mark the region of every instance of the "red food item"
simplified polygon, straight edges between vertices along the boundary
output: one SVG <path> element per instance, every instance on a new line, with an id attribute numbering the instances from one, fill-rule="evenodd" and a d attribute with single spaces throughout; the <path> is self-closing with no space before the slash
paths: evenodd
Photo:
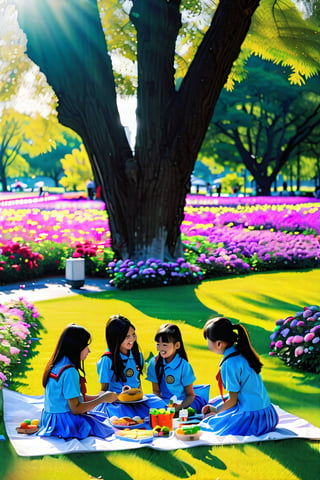
<path id="1" fill-rule="evenodd" d="M 29 427 L 29 425 L 27 423 L 23 422 L 20 423 L 20 428 L 21 428 L 25 429 Z"/>
<path id="2" fill-rule="evenodd" d="M 28 424 L 26 428 L 29 429 L 34 429 L 38 428 L 37 425 L 34 425 L 30 424 L 29 426 Z"/>
<path id="3" fill-rule="evenodd" d="M 129 417 L 121 417 L 125 420 L 126 424 L 126 425 L 130 426 L 138 424 L 137 423 L 136 421 Z"/>

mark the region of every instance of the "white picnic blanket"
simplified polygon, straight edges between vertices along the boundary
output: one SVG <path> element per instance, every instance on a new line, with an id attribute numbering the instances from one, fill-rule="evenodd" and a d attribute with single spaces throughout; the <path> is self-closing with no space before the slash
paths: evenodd
<path id="1" fill-rule="evenodd" d="M 173 435 L 168 438 L 154 438 L 152 443 L 143 443 L 122 440 L 113 435 L 105 439 L 94 437 L 89 437 L 83 440 L 72 439 L 66 440 L 55 437 L 42 438 L 34 434 L 30 435 L 18 434 L 15 428 L 27 417 L 33 419 L 40 418 L 44 400 L 44 396 L 28 396 L 3 388 L 4 421 L 8 436 L 18 455 L 23 456 L 36 456 L 65 454 L 77 452 L 112 451 L 134 449 L 145 447 L 166 451 L 198 446 L 238 444 L 295 438 L 302 438 L 314 440 L 320 440 L 320 429 L 314 426 L 303 419 L 293 415 L 275 406 L 279 416 L 279 423 L 275 431 L 261 436 L 218 436 L 209 432 L 203 432 L 200 439 L 195 441 L 181 441 Z"/>

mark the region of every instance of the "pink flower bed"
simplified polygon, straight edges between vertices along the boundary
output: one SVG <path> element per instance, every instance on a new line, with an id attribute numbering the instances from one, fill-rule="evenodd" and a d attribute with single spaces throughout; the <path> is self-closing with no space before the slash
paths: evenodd
<path id="1" fill-rule="evenodd" d="M 22 298 L 17 301 L 13 300 L 9 303 L 0 306 L 0 388 L 8 385 L 13 370 L 25 360 L 29 353 L 33 342 L 38 341 L 35 336 L 39 326 L 39 313 L 35 306 Z"/>

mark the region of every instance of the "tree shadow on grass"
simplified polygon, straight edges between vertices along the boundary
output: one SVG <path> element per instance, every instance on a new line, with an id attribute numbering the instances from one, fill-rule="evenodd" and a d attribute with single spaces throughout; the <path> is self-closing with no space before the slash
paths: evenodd
<path id="1" fill-rule="evenodd" d="M 76 454 L 71 454 L 66 457 L 69 461 L 73 462 L 79 468 L 95 479 L 96 478 L 103 480 L 115 479 L 118 480 L 132 480 L 133 477 L 124 470 L 118 467 L 113 465 L 108 459 L 108 453 L 104 452 L 98 452 L 93 454 L 82 453 Z"/>
<path id="2" fill-rule="evenodd" d="M 212 454 L 211 452 L 212 446 L 207 446 L 209 447 L 196 447 L 188 449 L 188 451 L 192 457 L 210 466 L 219 470 L 227 470 L 227 466 L 222 460 L 218 458 L 218 456 Z"/>
<path id="3" fill-rule="evenodd" d="M 208 319 L 219 314 L 219 313 L 209 309 L 200 302 L 195 293 L 195 287 L 192 285 L 181 286 L 125 291 L 102 292 L 97 298 L 116 299 L 130 304 L 135 308 L 148 316 L 173 322 L 182 320 L 189 325 L 194 327 L 201 328 Z M 97 295 L 91 295 L 92 298 Z"/>
<path id="4" fill-rule="evenodd" d="M 95 478 L 102 478 L 104 480 L 112 479 L 121 480 L 132 480 L 132 476 L 128 472 L 134 468 L 134 474 L 135 478 L 141 471 L 141 477 L 148 478 L 148 468 L 156 467 L 163 470 L 164 474 L 162 478 L 166 478 L 168 471 L 177 477 L 182 479 L 186 479 L 195 474 L 196 470 L 189 464 L 174 457 L 173 452 L 164 451 L 166 452 L 157 451 L 147 448 L 134 450 L 117 452 L 104 452 L 92 454 L 74 454 L 68 455 L 68 459 L 91 476 Z M 124 470 L 116 466 L 111 462 L 118 456 L 120 456 L 120 461 L 124 466 Z M 159 474 L 156 475 L 160 480 Z"/>
<path id="5" fill-rule="evenodd" d="M 257 449 L 279 463 L 289 471 L 297 478 L 301 480 L 319 480 L 320 462 L 319 451 L 317 451 L 303 439 L 291 439 L 289 440 L 283 440 L 275 442 L 262 442 L 257 444 Z"/>

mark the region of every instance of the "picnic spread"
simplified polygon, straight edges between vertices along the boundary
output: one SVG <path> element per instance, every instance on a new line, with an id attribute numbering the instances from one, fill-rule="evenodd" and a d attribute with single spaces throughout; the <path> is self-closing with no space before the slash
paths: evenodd
<path id="1" fill-rule="evenodd" d="M 144 448 L 145 447 L 165 451 L 188 448 L 196 446 L 213 446 L 251 443 L 256 442 L 298 438 L 313 440 L 320 440 L 320 429 L 307 421 L 281 409 L 275 405 L 279 418 L 279 422 L 275 430 L 260 436 L 243 436 L 231 435 L 221 436 L 201 429 L 201 415 L 193 415 L 184 420 L 173 418 L 169 412 L 153 412 L 149 418 L 127 420 L 132 425 L 113 425 L 114 434 L 106 438 L 90 437 L 80 440 L 73 438 L 67 440 L 56 437 L 39 437 L 36 431 L 30 434 L 17 432 L 17 428 L 26 419 L 30 421 L 40 419 L 44 403 L 44 397 L 26 395 L 4 388 L 3 393 L 4 421 L 8 437 L 19 456 L 36 456 L 65 454 L 79 452 L 112 451 Z M 109 419 L 111 426 L 113 421 Z"/>

